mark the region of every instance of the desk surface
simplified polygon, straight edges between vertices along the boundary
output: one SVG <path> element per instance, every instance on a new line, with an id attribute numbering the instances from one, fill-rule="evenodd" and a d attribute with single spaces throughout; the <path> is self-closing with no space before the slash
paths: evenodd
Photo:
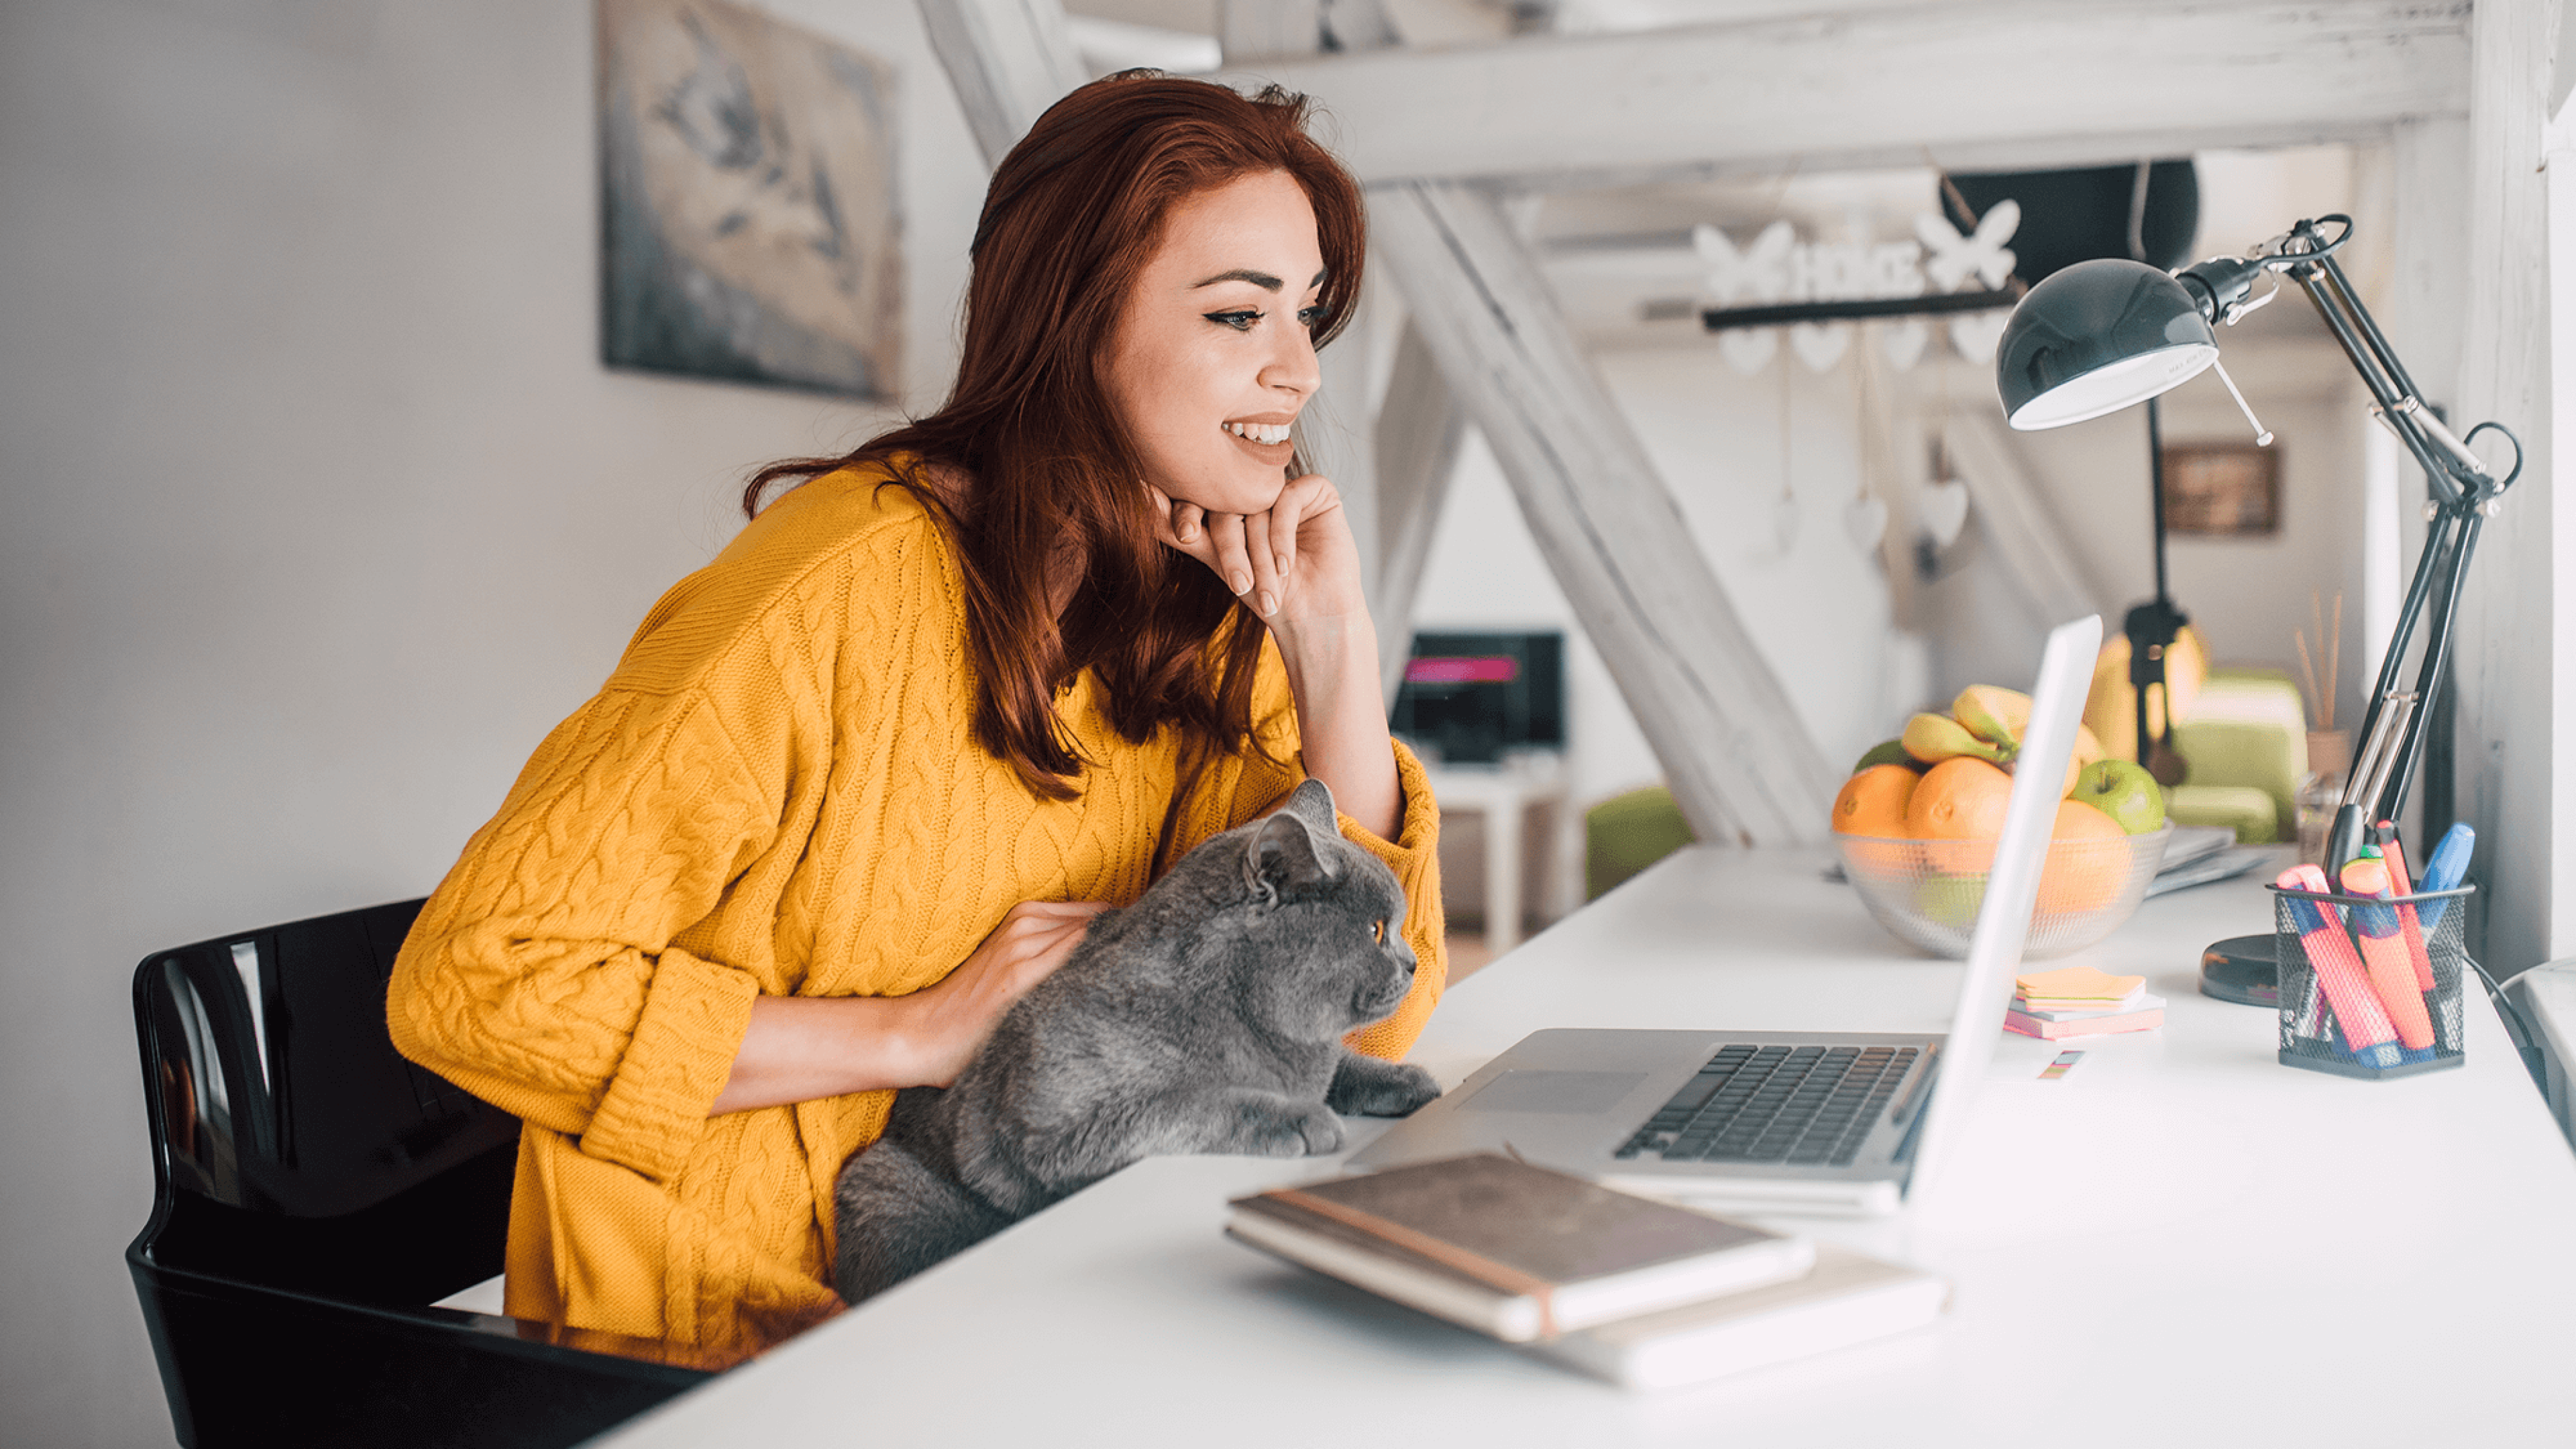
<path id="1" fill-rule="evenodd" d="M 2197 953 L 2210 940 L 2268 926 L 2264 895 L 2243 880 L 2157 898 L 2111 939 L 2073 959 L 2146 976 L 2171 1005 L 2161 1032 L 2077 1043 L 2087 1054 L 2061 1081 L 2036 1079 L 2056 1046 L 2008 1036 L 1938 1192 L 1897 1218 L 1872 1224 L 1770 1219 L 1948 1273 L 1958 1286 L 1952 1314 L 1935 1328 L 1689 1390 L 1629 1395 L 1263 1257 L 1219 1237 L 1227 1196 L 1329 1172 L 1332 1162 L 1170 1157 L 1140 1164 L 610 1436 L 618 1448 L 722 1443 L 1295 1444 L 1854 1444 L 1872 1430 L 1907 1446 L 2041 1442 L 2392 1445 L 2566 1441 L 2576 1422 L 2576 1164 L 2483 998 L 2471 1003 L 2466 1069 L 2389 1083 L 2351 1082 L 2276 1065 L 2273 1015 L 2196 994 Z M 1908 1029 L 1945 1026 L 1957 966 L 1905 954 L 1821 868 L 1820 854 L 1684 851 L 1460 985 L 1436 1013 L 1415 1057 L 1451 1083 L 1530 1030 L 1551 1025 Z"/>

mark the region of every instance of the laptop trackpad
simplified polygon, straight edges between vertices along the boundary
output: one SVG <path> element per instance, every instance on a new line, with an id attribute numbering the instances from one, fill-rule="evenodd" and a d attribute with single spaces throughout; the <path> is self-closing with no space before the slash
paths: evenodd
<path id="1" fill-rule="evenodd" d="M 1646 1077 L 1640 1073 L 1533 1070 L 1507 1070 L 1459 1105 L 1460 1111 L 1565 1114 L 1595 1114 L 1613 1108 Z"/>

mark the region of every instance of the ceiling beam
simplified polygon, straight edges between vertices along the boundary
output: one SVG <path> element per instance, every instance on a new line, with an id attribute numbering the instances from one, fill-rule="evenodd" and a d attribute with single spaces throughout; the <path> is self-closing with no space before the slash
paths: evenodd
<path id="1" fill-rule="evenodd" d="M 920 0 L 920 12 L 932 47 L 946 71 L 988 167 L 996 166 L 1047 107 L 1088 79 L 1069 34 L 1060 0 Z"/>
<path id="2" fill-rule="evenodd" d="M 1373 186 L 1370 196 L 1372 233 L 1457 406 L 1486 437 L 1547 563 L 1663 767 L 1677 804 L 1699 838 L 1712 843 L 1816 843 L 1828 834 L 1830 805 L 1839 782 L 1738 614 L 1640 440 L 1570 335 L 1532 255 L 1491 193 L 1455 182 Z"/>
<path id="3" fill-rule="evenodd" d="M 1534 38 L 1437 51 L 1391 50 L 1286 58 L 1223 72 L 1229 81 L 1271 80 L 1316 97 L 1343 157 L 1368 182 L 1424 177 L 1502 179 L 1537 186 L 1781 169 L 1923 164 L 1927 154 L 1947 169 L 2071 165 L 2234 146 L 2385 138 L 2400 121 L 2467 111 L 2469 4 L 2464 0 L 2089 0 L 2085 4 L 1977 3 L 1820 15 L 1623 34 Z"/>

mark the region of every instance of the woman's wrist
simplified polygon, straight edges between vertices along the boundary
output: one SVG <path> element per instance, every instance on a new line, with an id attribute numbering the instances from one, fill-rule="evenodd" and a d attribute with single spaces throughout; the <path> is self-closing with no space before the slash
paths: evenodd
<path id="1" fill-rule="evenodd" d="M 1383 838 L 1394 839 L 1402 826 L 1402 798 L 1387 732 L 1374 629 L 1364 614 L 1308 621 L 1289 630 L 1275 630 L 1297 710 L 1300 739 L 1307 773 L 1330 787 L 1340 812 Z"/>
<path id="2" fill-rule="evenodd" d="M 710 1115 L 872 1090 L 895 1089 L 924 1082 L 933 1051 L 917 1000 L 912 997 L 763 997 L 755 1000 L 750 1024 L 730 1077 L 710 1108 Z"/>

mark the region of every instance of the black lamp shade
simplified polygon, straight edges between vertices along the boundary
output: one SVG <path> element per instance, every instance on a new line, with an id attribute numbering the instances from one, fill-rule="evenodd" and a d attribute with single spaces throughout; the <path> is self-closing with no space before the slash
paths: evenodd
<path id="1" fill-rule="evenodd" d="M 1996 360 L 1998 393 L 2011 426 L 2019 431 L 2051 428 L 2092 419 L 2159 395 L 2209 367 L 2219 357 L 2214 334 L 2186 289 L 2170 275 L 2147 264 L 2121 259 L 2096 259 L 2067 267 L 2042 280 L 2017 304 L 2000 341 Z"/>

